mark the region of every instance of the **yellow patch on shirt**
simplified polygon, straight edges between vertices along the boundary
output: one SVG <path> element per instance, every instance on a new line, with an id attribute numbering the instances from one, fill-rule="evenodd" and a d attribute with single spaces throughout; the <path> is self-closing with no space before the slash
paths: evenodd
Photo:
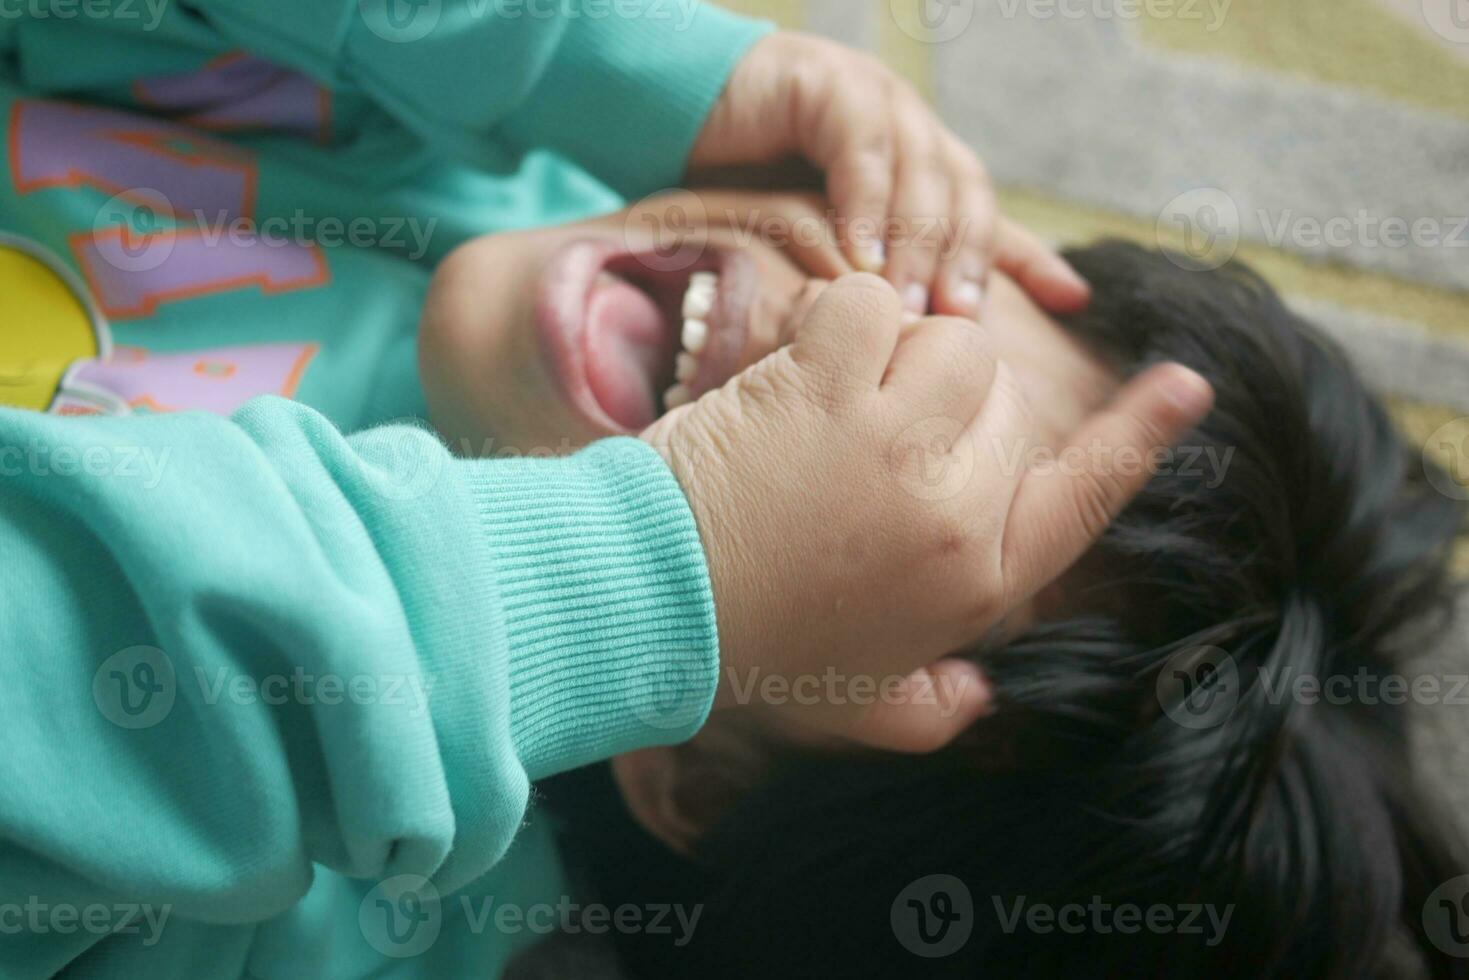
<path id="1" fill-rule="evenodd" d="M 58 397 L 67 370 L 79 360 L 106 356 L 108 344 L 107 325 L 90 306 L 78 280 L 55 256 L 28 240 L 0 234 L 0 404 L 42 411 L 49 409 Z"/>

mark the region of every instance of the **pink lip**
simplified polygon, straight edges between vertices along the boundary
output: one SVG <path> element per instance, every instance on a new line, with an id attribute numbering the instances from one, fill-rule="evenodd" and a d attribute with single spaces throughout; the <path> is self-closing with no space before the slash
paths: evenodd
<path id="1" fill-rule="evenodd" d="M 539 282 L 536 304 L 536 320 L 543 352 L 564 394 L 586 421 L 608 434 L 633 434 L 610 417 L 596 398 L 589 381 L 585 336 L 588 299 L 600 273 L 606 269 L 659 281 L 687 280 L 694 272 L 711 271 L 720 275 L 720 284 L 709 322 L 710 333 L 707 347 L 700 356 L 701 370 L 690 391 L 695 399 L 721 386 L 736 373 L 745 346 L 758 283 L 754 261 L 740 251 L 709 246 L 692 265 L 672 271 L 661 271 L 665 265 L 655 253 L 630 251 L 616 240 L 591 238 L 574 241 L 560 248 L 548 262 Z M 672 329 L 681 329 L 681 320 Z"/>

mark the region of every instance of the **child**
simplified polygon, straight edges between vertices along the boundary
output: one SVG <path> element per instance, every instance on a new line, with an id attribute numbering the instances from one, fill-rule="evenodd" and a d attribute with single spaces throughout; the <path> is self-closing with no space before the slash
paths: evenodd
<path id="1" fill-rule="evenodd" d="M 483 232 L 578 217 L 679 179 L 688 163 L 719 166 L 803 153 L 825 169 L 847 218 L 903 216 L 915 179 L 968 221 L 949 260 L 910 242 L 887 257 L 910 311 L 973 312 L 988 261 L 1036 268 L 1034 288 L 1060 307 L 1085 301 L 1085 285 L 1023 236 L 994 237 L 978 166 L 892 78 L 828 47 L 780 36 L 704 7 L 682 28 L 647 17 L 543 17 L 519 4 L 398 4 L 200 0 L 159 7 L 88 5 L 65 19 L 41 4 L 0 20 L 0 95 L 10 127 L 1 199 L 5 410 L 0 410 L 0 640 L 10 682 L 0 688 L 8 751 L 0 759 L 0 956 L 6 976 L 381 976 L 492 975 L 527 937 L 488 936 L 465 902 L 492 896 L 521 906 L 566 892 L 545 826 L 524 823 L 531 781 L 612 754 L 691 737 L 713 704 L 739 704 L 719 667 L 803 674 L 836 668 L 897 681 L 901 691 L 947 680 L 952 698 L 794 713 L 807 725 L 893 748 L 936 748 L 984 708 L 976 668 L 944 656 L 972 628 L 999 620 L 1074 559 L 1141 482 L 1100 473 L 1033 479 L 926 437 L 935 421 L 1009 438 L 1020 418 L 985 331 L 958 320 L 927 318 L 900 336 L 900 293 L 872 276 L 844 279 L 811 304 L 786 349 L 632 438 L 604 440 L 566 459 L 460 460 L 416 425 L 431 398 L 414 377 L 416 326 L 435 265 L 452 246 Z M 1162 368 L 1075 432 L 1141 451 L 1164 445 L 1207 410 L 1208 386 L 1184 369 Z M 566 421 L 546 442 L 572 448 L 610 430 L 530 372 L 513 403 Z M 600 382 L 626 433 L 642 420 L 624 343 Z M 970 475 L 937 497 L 924 479 L 926 462 L 965 463 Z M 615 287 L 603 311 L 636 329 L 638 298 Z M 844 240 L 841 261 L 877 265 L 876 241 Z M 859 602 L 893 580 L 891 606 Z M 838 508 L 826 496 L 832 486 L 856 488 Z"/>

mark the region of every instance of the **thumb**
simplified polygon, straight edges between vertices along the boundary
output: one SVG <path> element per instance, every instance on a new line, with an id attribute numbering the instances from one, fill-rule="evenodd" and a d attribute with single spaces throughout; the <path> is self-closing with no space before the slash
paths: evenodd
<path id="1" fill-rule="evenodd" d="M 1110 407 L 1096 414 L 1077 431 L 1059 458 L 1091 456 L 1095 462 L 1077 473 L 1058 466 L 1026 474 L 1017 492 L 1006 523 L 1001 577 L 1005 591 L 1004 608 L 1011 608 L 1059 576 L 1087 551 L 1153 476 L 1143 461 L 1156 451 L 1169 449 L 1208 414 L 1213 404 L 1213 389 L 1202 376 L 1179 364 L 1164 364 L 1146 371 L 1123 388 Z M 1138 465 L 1120 466 L 1122 458 L 1132 458 Z"/>

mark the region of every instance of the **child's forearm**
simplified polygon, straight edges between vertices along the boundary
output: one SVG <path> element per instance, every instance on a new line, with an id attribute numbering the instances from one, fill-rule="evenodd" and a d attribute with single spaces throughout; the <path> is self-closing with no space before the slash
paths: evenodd
<path id="1" fill-rule="evenodd" d="M 174 908 L 177 918 L 213 922 L 263 921 L 291 907 L 307 889 L 313 862 L 363 879 L 409 872 L 432 877 L 446 893 L 483 874 L 504 852 L 522 823 L 530 780 L 613 753 L 690 736 L 702 722 L 714 693 L 717 659 L 713 608 L 697 532 L 677 485 L 653 450 L 630 439 L 604 443 L 567 460 L 469 462 L 452 459 L 431 435 L 411 428 L 381 429 L 344 439 L 322 417 L 295 403 L 262 399 L 228 420 L 198 415 L 124 419 L 63 419 L 16 411 L 0 411 L 0 583 L 0 644 L 11 681 L 0 692 L 8 735 L 0 779 L 9 789 L 0 808 L 0 891 L 13 895 L 57 882 L 52 898 L 114 892 Z M 30 870 L 8 882 L 3 868 Z"/>
<path id="2" fill-rule="evenodd" d="M 407 17 L 388 17 L 397 2 L 360 4 L 357 0 L 300 0 L 286 5 L 269 0 L 199 0 L 193 5 L 226 42 L 304 71 L 331 86 L 350 85 L 363 91 L 409 130 L 466 159 L 489 158 L 485 147 L 509 143 L 524 149 L 549 148 L 571 158 L 626 196 L 638 196 L 675 184 L 682 176 L 691 146 L 736 62 L 769 26 L 722 11 L 710 4 L 640 3 L 629 12 L 624 4 L 570 4 L 531 0 L 413 5 Z"/>

